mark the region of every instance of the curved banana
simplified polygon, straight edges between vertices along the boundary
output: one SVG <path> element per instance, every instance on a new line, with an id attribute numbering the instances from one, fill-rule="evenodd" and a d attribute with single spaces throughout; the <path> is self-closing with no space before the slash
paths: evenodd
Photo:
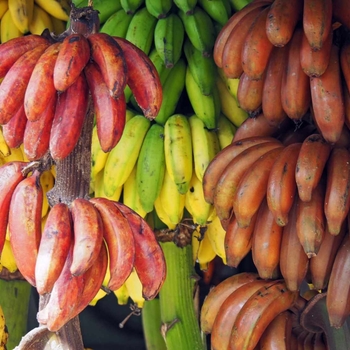
<path id="1" fill-rule="evenodd" d="M 13 20 L 18 29 L 24 34 L 29 32 L 29 25 L 32 21 L 33 17 L 33 14 L 34 0 L 8 0 L 8 7 L 11 14 Z"/>
<path id="2" fill-rule="evenodd" d="M 67 0 L 34 0 L 35 3 L 52 16 L 65 21 L 68 21 L 70 12 L 70 6 Z"/>

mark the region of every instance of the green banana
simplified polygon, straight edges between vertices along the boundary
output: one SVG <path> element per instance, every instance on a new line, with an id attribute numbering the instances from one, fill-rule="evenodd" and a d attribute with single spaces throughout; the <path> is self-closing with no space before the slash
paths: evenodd
<path id="1" fill-rule="evenodd" d="M 154 32 L 157 21 L 157 19 L 149 13 L 146 7 L 143 7 L 138 10 L 134 14 L 128 28 L 125 38 L 143 51 L 148 55 L 154 40 Z"/>
<path id="2" fill-rule="evenodd" d="M 181 96 L 185 88 L 186 66 L 184 59 L 180 58 L 173 68 L 168 69 L 169 73 L 167 78 L 162 86 L 163 92 L 163 99 L 161 107 L 155 121 L 160 124 L 164 125 L 168 118 L 175 113 L 175 111 Z"/>
<path id="3" fill-rule="evenodd" d="M 165 168 L 164 139 L 164 127 L 156 123 L 151 126 L 146 135 L 141 148 L 137 162 L 136 181 L 141 204 L 144 210 L 148 213 L 152 211 L 154 207 L 154 203 L 160 192 L 162 185 L 164 176 Z"/>
<path id="4" fill-rule="evenodd" d="M 188 15 L 192 14 L 194 9 L 197 4 L 197 0 L 173 0 L 175 5 L 182 11 L 187 15 Z"/>
<path id="5" fill-rule="evenodd" d="M 215 85 L 217 70 L 215 63 L 212 57 L 203 56 L 201 52 L 197 49 L 196 49 L 187 37 L 184 44 L 184 52 L 187 60 L 188 66 L 194 79 L 199 87 L 202 94 L 207 95 L 213 94 L 212 93 Z"/>
<path id="6" fill-rule="evenodd" d="M 132 19 L 132 15 L 128 14 L 121 7 L 121 9 L 112 14 L 106 21 L 102 26 L 100 32 L 108 34 L 112 36 L 115 36 L 125 38 L 127 30 L 129 26 Z"/>
<path id="7" fill-rule="evenodd" d="M 156 0 L 145 0 L 145 5 L 149 13 L 158 19 L 165 18 L 171 9 L 173 5 L 173 1 L 171 0 L 160 0 L 162 1 Z"/>
<path id="8" fill-rule="evenodd" d="M 198 6 L 196 6 L 193 11 L 193 14 L 189 15 L 185 15 L 187 14 L 180 9 L 178 13 L 184 25 L 185 31 L 189 39 L 192 43 L 203 55 L 211 57 L 216 38 L 215 28 L 212 20 L 210 16 L 203 9 Z"/>
<path id="9" fill-rule="evenodd" d="M 166 68 L 170 68 L 174 66 L 181 56 L 184 39 L 184 27 L 182 22 L 178 15 L 173 12 L 166 17 L 162 19 L 158 19 L 154 32 L 154 45 L 160 56 L 163 60 L 165 64 Z"/>
<path id="10" fill-rule="evenodd" d="M 229 18 L 229 16 L 224 0 L 198 0 L 199 5 L 205 10 L 212 19 L 222 25 L 222 26 L 226 24 Z"/>
<path id="11" fill-rule="evenodd" d="M 120 0 L 121 6 L 124 10 L 126 12 L 129 14 L 133 14 L 144 4 L 144 0 Z M 107 3 L 109 3 L 108 1 Z"/>
<path id="12" fill-rule="evenodd" d="M 251 0 L 230 0 L 230 2 L 232 9 L 236 12 L 240 10 L 251 2 Z"/>
<path id="13" fill-rule="evenodd" d="M 189 66 L 187 66 L 186 77 L 186 89 L 188 97 L 195 114 L 203 121 L 205 125 L 209 130 L 217 128 L 217 120 L 219 116 L 221 107 L 220 103 L 220 99 L 216 85 L 213 89 L 212 94 L 208 95 L 204 95 L 201 91 L 199 86 L 194 79 Z"/>
<path id="14" fill-rule="evenodd" d="M 111 150 L 106 161 L 104 172 L 104 191 L 107 196 L 112 196 L 117 189 L 119 187 L 123 185 L 127 179 L 136 163 L 143 140 L 150 126 L 150 121 L 142 115 L 136 115 L 126 123 L 122 136 L 116 147 Z"/>
<path id="15" fill-rule="evenodd" d="M 169 69 L 165 67 L 165 64 L 162 58 L 159 54 L 157 50 L 154 48 L 153 48 L 150 53 L 149 56 L 150 59 L 154 65 L 155 66 L 160 78 L 163 87 L 163 85 L 170 73 L 171 69 Z"/>
<path id="16" fill-rule="evenodd" d="M 190 182 L 192 177 L 193 167 L 192 145 L 190 125 L 187 117 L 182 114 L 175 114 L 170 116 L 164 126 L 164 146 L 166 167 L 169 174 L 177 186 L 179 193 L 184 194 L 188 191 Z"/>

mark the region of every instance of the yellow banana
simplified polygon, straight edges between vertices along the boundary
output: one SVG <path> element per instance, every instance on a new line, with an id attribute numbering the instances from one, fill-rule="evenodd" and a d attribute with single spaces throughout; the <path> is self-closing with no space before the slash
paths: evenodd
<path id="1" fill-rule="evenodd" d="M 237 94 L 239 82 L 239 78 L 228 78 L 225 74 L 222 68 L 218 68 L 218 72 L 220 77 L 224 82 L 228 90 L 233 97 L 237 100 Z"/>
<path id="2" fill-rule="evenodd" d="M 154 204 L 154 209 L 159 219 L 166 225 L 168 229 L 174 230 L 176 228 L 176 224 L 174 224 L 171 222 L 167 212 L 164 209 L 161 201 L 159 196 L 158 196 L 155 201 Z"/>
<path id="3" fill-rule="evenodd" d="M 125 284 L 125 282 L 120 288 L 114 291 L 115 296 L 116 294 L 118 305 L 125 305 L 127 304 L 129 299 L 129 295 L 128 290 Z"/>
<path id="4" fill-rule="evenodd" d="M 3 15 L 1 19 L 0 31 L 1 33 L 1 43 L 4 43 L 14 38 L 18 37 L 23 36 L 23 34 L 17 27 L 14 22 L 10 13 L 10 12 L 9 8 Z"/>
<path id="5" fill-rule="evenodd" d="M 24 144 L 22 143 L 19 148 L 20 148 L 20 149 L 22 153 L 23 160 L 26 162 L 30 162 L 30 161 L 27 156 L 24 150 Z M 53 165 L 51 169 L 55 169 L 55 165 Z M 53 172 L 54 176 L 56 175 Z"/>
<path id="6" fill-rule="evenodd" d="M 25 33 L 29 32 L 29 25 L 32 21 L 33 16 L 33 12 L 34 0 L 8 0 L 8 7 L 10 11 L 13 21 L 17 27 L 21 32 L 25 34 Z"/>
<path id="7" fill-rule="evenodd" d="M 123 186 L 118 187 L 112 196 L 109 196 L 105 194 L 104 189 L 104 181 L 103 183 L 104 177 L 104 169 L 101 170 L 95 177 L 93 184 L 94 193 L 94 197 L 101 197 L 116 201 L 119 201 L 122 192 Z"/>
<path id="8" fill-rule="evenodd" d="M 108 156 L 109 152 L 104 152 L 101 147 L 100 144 L 98 137 L 97 130 L 97 126 L 95 125 L 93 129 L 92 135 L 91 156 L 91 179 L 93 180 L 100 171 L 102 171 L 106 163 Z"/>
<path id="9" fill-rule="evenodd" d="M 23 154 L 20 148 L 10 148 L 10 154 L 7 156 L 3 158 L 6 163 L 14 161 L 24 161 Z"/>
<path id="10" fill-rule="evenodd" d="M 33 34 L 41 35 L 45 29 L 49 29 L 51 33 L 54 29 L 53 24 L 51 20 L 51 16 L 42 8 L 41 7 L 34 4 L 33 15 L 32 21 L 29 24 L 29 31 Z"/>
<path id="11" fill-rule="evenodd" d="M 126 286 L 128 293 L 130 297 L 137 306 L 137 307 L 142 308 L 145 300 L 142 295 L 142 285 L 140 280 L 135 269 L 133 269 L 131 273 L 125 282 L 125 286 Z"/>
<path id="12" fill-rule="evenodd" d="M 9 155 L 11 151 L 5 140 L 3 135 L 2 128 L 0 128 L 0 153 L 5 157 Z"/>
<path id="13" fill-rule="evenodd" d="M 53 32 L 55 35 L 59 35 L 62 33 L 66 30 L 66 21 L 64 21 L 55 17 L 51 15 L 50 14 L 51 23 L 52 21 Z"/>
<path id="14" fill-rule="evenodd" d="M 237 128 L 225 115 L 221 113 L 218 120 L 217 136 L 218 136 L 221 150 L 230 144 L 231 144 L 235 134 Z"/>
<path id="15" fill-rule="evenodd" d="M 53 188 L 55 179 L 51 171 L 47 170 L 42 173 L 40 177 L 40 181 L 43 191 L 43 195 L 42 214 L 42 218 L 45 217 L 48 212 L 50 207 L 48 202 L 47 195 L 46 197 L 47 192 Z"/>
<path id="16" fill-rule="evenodd" d="M 5 13 L 8 9 L 9 8 L 8 4 L 8 0 L 1 0 L 0 3 L 0 19 L 2 18 Z"/>
<path id="17" fill-rule="evenodd" d="M 205 234 L 208 238 L 211 244 L 214 251 L 222 260 L 224 264 L 227 264 L 226 260 L 225 245 L 225 238 L 226 232 L 222 227 L 220 219 L 216 216 L 211 223 L 210 221 L 207 226 L 207 230 Z"/>
<path id="18" fill-rule="evenodd" d="M 201 270 L 205 270 L 208 268 L 208 264 L 216 257 L 216 252 L 215 252 L 209 239 L 205 231 L 204 236 L 205 237 L 200 238 L 198 252 L 197 257 L 197 261 Z M 201 234 L 200 231 L 202 229 L 199 225 L 196 230 L 198 236 L 200 237 Z"/>
<path id="19" fill-rule="evenodd" d="M 34 0 L 36 4 L 52 16 L 62 20 L 67 22 L 69 18 L 70 8 L 69 2 L 66 0 Z"/>
<path id="20" fill-rule="evenodd" d="M 2 349 L 6 350 L 6 346 L 9 335 L 6 325 L 6 322 L 4 313 L 2 308 L 0 305 L 0 349 Z"/>
<path id="21" fill-rule="evenodd" d="M 6 239 L 4 245 L 1 255 L 0 261 L 2 266 L 6 268 L 10 273 L 15 273 L 13 272 L 17 271 L 17 266 L 12 250 L 11 246 L 10 241 Z"/>

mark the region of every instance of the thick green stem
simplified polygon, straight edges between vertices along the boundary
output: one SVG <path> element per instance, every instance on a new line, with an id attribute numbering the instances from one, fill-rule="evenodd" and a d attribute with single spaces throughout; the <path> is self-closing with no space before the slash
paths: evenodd
<path id="1" fill-rule="evenodd" d="M 197 279 L 198 277 L 194 270 L 192 260 L 192 248 L 190 244 L 181 249 L 170 241 L 169 243 L 161 243 L 162 248 L 166 259 L 167 269 L 167 276 L 163 286 L 159 293 L 160 301 L 162 326 L 161 330 L 168 350 L 203 350 L 204 346 L 201 337 L 198 319 L 196 312 L 194 298 Z"/>

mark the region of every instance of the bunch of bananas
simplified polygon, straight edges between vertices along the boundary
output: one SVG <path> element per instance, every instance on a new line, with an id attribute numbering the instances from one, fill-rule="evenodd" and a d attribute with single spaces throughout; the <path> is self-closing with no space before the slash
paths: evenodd
<path id="1" fill-rule="evenodd" d="M 51 0 L 0 0 L 0 42 L 4 43 L 11 39 L 29 34 L 35 34 L 40 35 L 46 29 L 58 35 L 66 29 L 66 23 L 69 17 L 70 9 L 69 1 L 63 0 L 57 1 Z"/>
<path id="2" fill-rule="evenodd" d="M 234 14 L 218 35 L 214 46 L 214 59 L 216 64 L 228 78 L 240 78 L 237 93 L 239 105 L 252 116 L 263 114 L 271 126 L 278 126 L 289 118 L 298 124 L 303 120 L 311 118 L 324 138 L 331 143 L 337 142 L 341 137 L 344 127 L 348 130 L 349 124 L 349 44 L 346 38 L 349 25 L 348 12 L 343 1 L 324 1 L 320 2 L 275 0 L 276 1 L 255 1 Z"/>
<path id="3" fill-rule="evenodd" d="M 1 307 L 0 305 L 0 349 L 2 350 L 6 350 L 6 346 L 9 334 L 7 329 L 6 324 L 5 316 Z"/>

